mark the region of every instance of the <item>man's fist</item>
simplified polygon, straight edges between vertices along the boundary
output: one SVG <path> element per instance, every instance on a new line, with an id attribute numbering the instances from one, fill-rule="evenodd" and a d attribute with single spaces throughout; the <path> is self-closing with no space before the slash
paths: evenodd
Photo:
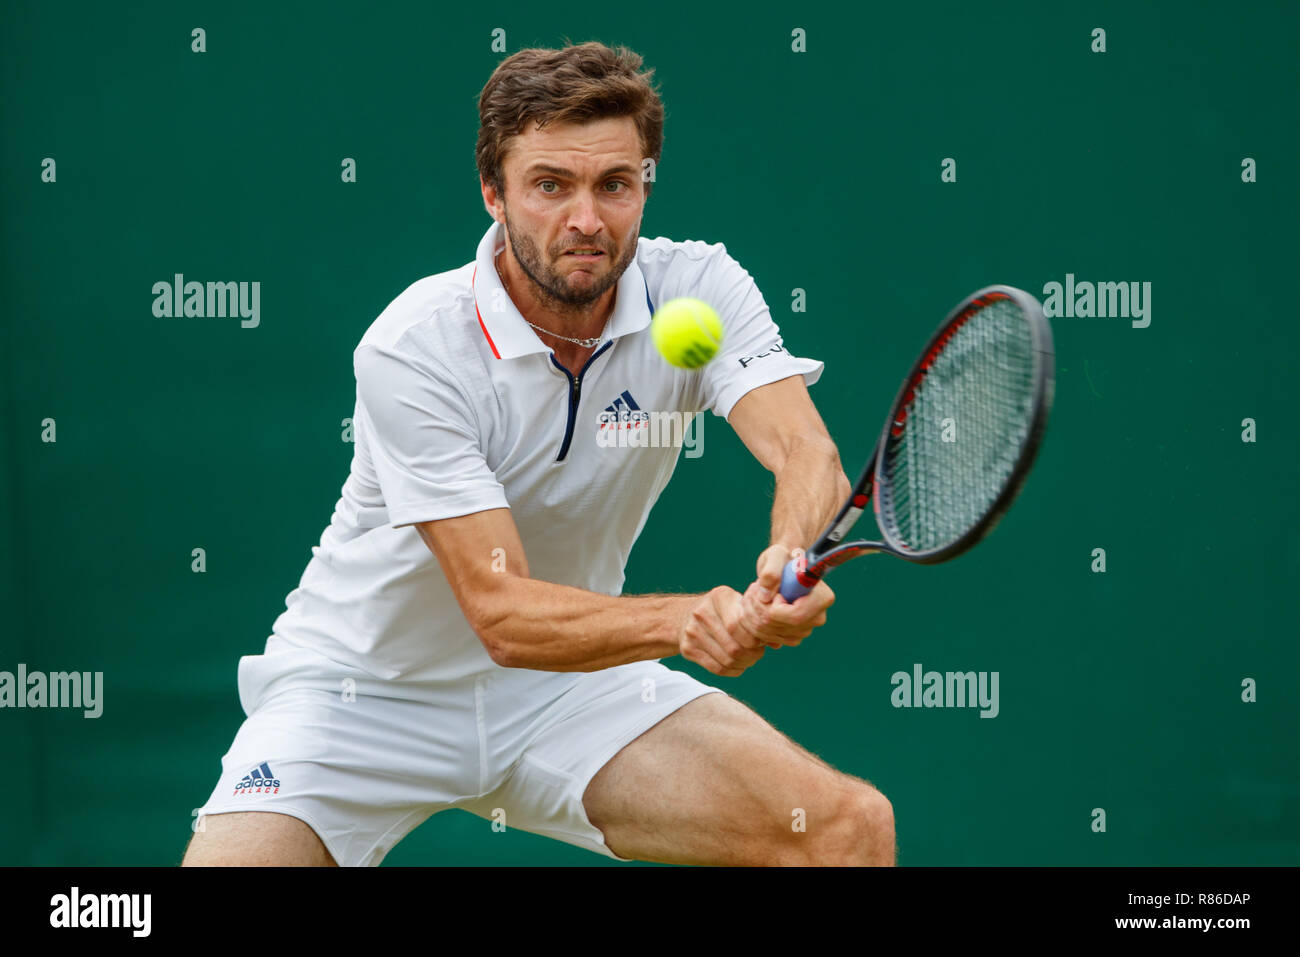
<path id="1" fill-rule="evenodd" d="M 714 674 L 730 677 L 738 676 L 762 657 L 765 651 L 764 642 L 741 625 L 742 596 L 728 586 L 718 586 L 705 595 L 692 607 L 682 623 L 678 637 L 680 654 Z"/>
<path id="2" fill-rule="evenodd" d="M 816 628 L 827 621 L 826 611 L 835 601 L 834 592 L 821 580 L 809 594 L 790 604 L 780 596 L 779 591 L 783 569 L 788 561 L 803 554 L 803 549 L 793 549 L 777 544 L 763 550 L 757 562 L 757 577 L 743 595 L 741 627 L 748 633 L 756 635 L 767 647 L 796 646 Z"/>

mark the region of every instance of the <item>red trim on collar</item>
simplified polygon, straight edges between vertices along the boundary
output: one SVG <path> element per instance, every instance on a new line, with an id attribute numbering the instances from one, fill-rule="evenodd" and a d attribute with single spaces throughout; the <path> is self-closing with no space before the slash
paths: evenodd
<path id="1" fill-rule="evenodd" d="M 478 320 L 479 324 L 495 358 L 500 359 L 500 355 L 483 321 L 477 305 L 477 297 L 476 290 L 474 295 L 476 316 Z M 476 277 L 477 267 L 476 265 L 474 271 L 472 278 L 472 288 L 477 288 L 473 286 Z"/>

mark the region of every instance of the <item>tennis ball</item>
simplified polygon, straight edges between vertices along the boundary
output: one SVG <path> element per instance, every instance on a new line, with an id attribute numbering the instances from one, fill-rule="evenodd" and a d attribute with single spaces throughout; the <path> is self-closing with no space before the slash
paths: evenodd
<path id="1" fill-rule="evenodd" d="M 682 297 L 665 302 L 653 315 L 650 329 L 652 340 L 660 353 L 669 363 L 680 368 L 693 369 L 704 365 L 716 355 L 723 339 L 723 327 L 716 310 L 697 298 Z"/>

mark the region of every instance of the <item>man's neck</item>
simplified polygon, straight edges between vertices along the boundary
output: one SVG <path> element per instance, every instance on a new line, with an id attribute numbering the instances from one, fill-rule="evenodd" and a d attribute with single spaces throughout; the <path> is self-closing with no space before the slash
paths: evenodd
<path id="1" fill-rule="evenodd" d="M 498 272 L 507 294 L 525 320 L 529 322 L 541 341 L 555 352 L 557 360 L 572 370 L 581 366 L 597 347 L 566 341 L 570 339 L 599 339 L 613 311 L 616 302 L 617 284 L 605 293 L 597 302 L 581 307 L 571 307 L 561 302 L 540 300 L 535 294 L 535 287 L 521 275 L 511 274 L 509 258 L 501 250 L 496 261 Z"/>

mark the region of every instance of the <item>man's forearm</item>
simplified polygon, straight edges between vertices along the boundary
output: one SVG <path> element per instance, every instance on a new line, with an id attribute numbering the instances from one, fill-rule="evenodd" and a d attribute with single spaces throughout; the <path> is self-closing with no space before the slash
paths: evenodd
<path id="1" fill-rule="evenodd" d="M 843 471 L 836 447 L 827 440 L 796 443 L 776 474 L 775 496 L 772 514 L 772 535 L 770 544 L 780 544 L 792 548 L 808 548 L 836 514 L 851 490 L 851 484 Z"/>
<path id="2" fill-rule="evenodd" d="M 689 612 L 701 595 L 654 595 L 614 597 L 530 578 L 513 576 L 502 582 L 495 598 L 495 610 L 487 613 L 476 630 L 495 662 L 501 666 L 549 671 L 594 671 L 635 661 L 668 657 L 679 653 L 679 633 Z"/>

